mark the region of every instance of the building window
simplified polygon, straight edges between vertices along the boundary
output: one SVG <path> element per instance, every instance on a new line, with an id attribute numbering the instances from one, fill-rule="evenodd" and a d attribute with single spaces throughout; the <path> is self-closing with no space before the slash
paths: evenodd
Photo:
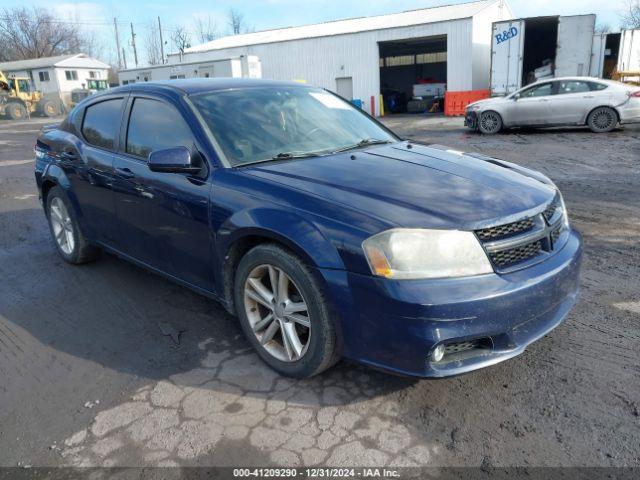
<path id="1" fill-rule="evenodd" d="M 438 63 L 442 63 L 447 61 L 447 51 L 443 52 L 439 52 L 420 54 L 416 55 L 416 64 Z"/>
<path id="2" fill-rule="evenodd" d="M 66 80 L 72 81 L 70 80 L 78 80 L 78 78 L 77 71 L 73 70 L 66 70 L 65 73 Z"/>
<path id="3" fill-rule="evenodd" d="M 184 74 L 181 74 L 177 75 L 170 75 L 169 79 L 185 79 L 185 75 Z"/>
<path id="4" fill-rule="evenodd" d="M 414 55 L 401 55 L 403 56 L 398 56 L 386 57 L 385 62 L 387 67 L 401 66 L 412 65 L 414 64 Z"/>
<path id="5" fill-rule="evenodd" d="M 96 72 L 94 71 L 89 71 L 89 77 L 90 79 L 94 79 L 97 78 Z"/>
<path id="6" fill-rule="evenodd" d="M 39 80 L 42 82 L 46 82 L 50 81 L 49 71 L 42 71 L 40 72 L 39 73 Z"/>

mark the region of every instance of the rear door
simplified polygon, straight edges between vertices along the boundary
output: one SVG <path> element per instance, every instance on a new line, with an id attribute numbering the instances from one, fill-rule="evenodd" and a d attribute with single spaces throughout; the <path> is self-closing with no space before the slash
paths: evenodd
<path id="1" fill-rule="evenodd" d="M 112 190 L 114 178 L 113 173 L 114 153 L 118 147 L 119 133 L 126 96 L 109 96 L 87 106 L 84 112 L 80 127 L 80 131 L 83 141 L 77 145 L 66 145 L 60 153 L 63 163 L 73 169 L 74 174 L 69 176 L 73 192 L 77 197 L 82 212 L 80 222 L 86 230 L 86 234 L 91 240 L 103 242 L 115 247 L 117 242 L 115 210 Z"/>
<path id="2" fill-rule="evenodd" d="M 117 179 L 114 194 L 120 238 L 124 253 L 150 266 L 192 285 L 209 291 L 213 290 L 213 281 L 209 231 L 209 187 L 206 162 L 200 174 L 153 172 L 148 168 L 148 155 L 153 151 L 184 145 L 197 155 L 199 151 L 188 123 L 178 109 L 167 100 L 159 97 L 131 95 L 125 115 L 128 121 L 121 135 L 121 148 L 114 161 L 115 174 Z"/>
<path id="3" fill-rule="evenodd" d="M 595 15 L 563 16 L 559 17 L 558 30 L 558 35 L 555 65 L 555 77 L 574 76 L 588 76 L 590 69 L 593 38 L 595 27 Z"/>
<path id="4" fill-rule="evenodd" d="M 513 20 L 494 23 L 492 33 L 491 90 L 493 95 L 506 95 L 519 89 L 522 84 L 522 72 L 524 45 L 525 24 L 524 20 Z"/>
<path id="5" fill-rule="evenodd" d="M 551 123 L 556 124 L 576 124 L 581 123 L 591 109 L 597 106 L 597 100 L 596 92 L 592 91 L 590 82 L 577 79 L 569 79 L 556 81 L 557 87 L 556 94 L 549 101 Z"/>

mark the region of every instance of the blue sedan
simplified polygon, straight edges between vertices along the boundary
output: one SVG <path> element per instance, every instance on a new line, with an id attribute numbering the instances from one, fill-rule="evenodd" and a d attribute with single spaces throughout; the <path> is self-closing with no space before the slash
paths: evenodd
<path id="1" fill-rule="evenodd" d="M 328 91 L 298 84 L 246 79 L 197 79 L 127 85 L 83 100 L 60 125 L 43 129 L 36 142 L 36 181 L 57 251 L 68 263 L 79 264 L 97 259 L 101 251 L 110 252 L 216 300 L 237 317 L 248 340 L 266 363 L 281 374 L 302 379 L 322 372 L 343 357 L 396 373 L 426 377 L 443 377 L 464 373 L 514 357 L 561 323 L 576 301 L 582 249 L 580 235 L 571 228 L 561 193 L 549 179 L 539 173 L 490 157 L 405 141 L 360 110 Z"/>

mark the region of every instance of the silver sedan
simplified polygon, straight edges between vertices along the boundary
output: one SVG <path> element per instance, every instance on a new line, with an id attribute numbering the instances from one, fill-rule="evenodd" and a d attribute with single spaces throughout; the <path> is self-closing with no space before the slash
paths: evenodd
<path id="1" fill-rule="evenodd" d="M 586 125 L 593 131 L 598 133 L 611 131 L 619 124 L 640 122 L 640 88 L 609 80 L 585 77 L 566 77 L 538 81 L 507 96 L 487 99 L 472 103 L 466 108 L 465 125 L 487 134 L 495 134 L 504 128 L 525 126 L 542 127 L 577 125 Z"/>

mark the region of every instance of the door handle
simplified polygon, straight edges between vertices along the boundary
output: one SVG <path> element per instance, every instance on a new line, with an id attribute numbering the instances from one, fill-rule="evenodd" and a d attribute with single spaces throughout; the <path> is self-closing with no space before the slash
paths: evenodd
<path id="1" fill-rule="evenodd" d="M 116 168 L 116 172 L 119 177 L 128 179 L 136 177 L 135 176 L 135 174 L 130 169 L 125 167 L 126 168 Z"/>
<path id="2" fill-rule="evenodd" d="M 583 98 L 587 99 L 591 99 L 595 97 L 591 96 L 583 96 Z"/>

